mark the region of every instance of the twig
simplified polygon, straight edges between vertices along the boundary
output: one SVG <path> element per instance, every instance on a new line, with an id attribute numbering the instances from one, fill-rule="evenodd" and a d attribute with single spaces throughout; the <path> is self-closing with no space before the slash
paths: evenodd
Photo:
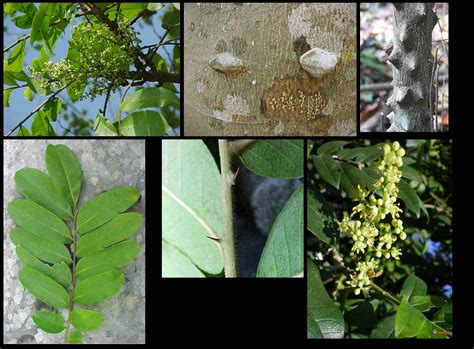
<path id="1" fill-rule="evenodd" d="M 31 34 L 28 34 L 18 39 L 13 43 L 5 48 L 4 48 L 3 52 L 5 53 L 9 51 L 9 50 L 17 45 L 23 41 L 30 37 Z"/>
<path id="2" fill-rule="evenodd" d="M 385 82 L 383 83 L 378 83 L 361 85 L 360 88 L 360 92 L 369 92 L 385 90 L 390 90 L 394 89 L 390 82 Z M 446 75 L 440 75 L 438 81 L 440 83 L 444 83 L 444 81 L 448 81 L 448 76 Z"/>
<path id="3" fill-rule="evenodd" d="M 399 304 L 400 306 L 400 301 L 394 297 L 388 292 L 383 289 L 379 286 L 373 282 L 371 282 L 371 286 L 373 290 L 380 294 L 383 298 L 387 300 L 391 303 L 398 306 Z"/>
<path id="4" fill-rule="evenodd" d="M 62 88 L 57 91 L 54 93 L 46 100 L 37 107 L 26 117 L 12 129 L 6 134 L 6 137 L 10 136 L 15 130 L 22 126 L 23 123 L 25 122 L 33 115 L 39 110 L 49 101 L 74 82 L 76 80 L 73 80 Z"/>
<path id="5" fill-rule="evenodd" d="M 227 179 L 233 176 L 231 169 L 231 153 L 227 140 L 218 140 L 219 148 L 221 173 L 221 188 L 223 199 L 224 221 L 224 233 L 220 241 L 222 247 L 224 268 L 226 277 L 237 277 L 235 255 L 234 236 L 233 215 L 232 192 L 232 183 Z"/>
<path id="6" fill-rule="evenodd" d="M 24 85 L 19 85 L 12 87 L 4 88 L 4 91 L 10 90 L 14 90 L 20 88 L 29 86 L 26 84 Z"/>
<path id="7" fill-rule="evenodd" d="M 438 47 L 436 47 L 435 54 L 433 61 L 432 73 L 431 76 L 429 92 L 429 102 L 431 118 L 433 118 L 432 96 L 433 84 L 435 72 L 437 64 L 437 57 Z M 436 116 L 435 114 L 434 122 L 432 122 L 432 131 L 435 131 Z"/>
<path id="8" fill-rule="evenodd" d="M 170 73 L 163 71 L 130 71 L 126 76 L 127 79 L 148 81 L 155 82 L 165 83 L 166 82 L 180 83 L 181 81 L 179 73 Z"/>
<path id="9" fill-rule="evenodd" d="M 109 100 L 111 91 L 113 84 L 111 84 L 107 92 L 106 97 L 104 102 L 103 113 L 104 117 L 106 117 L 106 112 L 108 100 Z"/>

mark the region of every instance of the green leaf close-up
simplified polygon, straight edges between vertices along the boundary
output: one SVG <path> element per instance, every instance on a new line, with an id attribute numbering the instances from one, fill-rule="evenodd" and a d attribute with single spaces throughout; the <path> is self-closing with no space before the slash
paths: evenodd
<path id="1" fill-rule="evenodd" d="M 304 187 L 302 182 L 305 145 L 303 141 L 242 139 L 230 140 L 219 139 L 213 140 L 184 139 L 180 140 L 164 140 L 162 146 L 162 277 L 179 277 L 232 278 L 236 277 L 281 278 L 302 278 L 304 274 Z M 253 229 L 249 219 L 254 220 Z"/>
<path id="2" fill-rule="evenodd" d="M 261 256 L 257 273 L 257 277 L 289 277 L 303 272 L 304 266 L 304 253 L 303 234 L 304 226 L 303 203 L 304 189 L 301 185 L 290 198 L 279 214 L 275 221 Z"/>
<path id="3" fill-rule="evenodd" d="M 95 193 L 90 199 L 81 198 L 81 190 L 89 186 L 90 167 L 83 171 L 77 152 L 77 143 L 73 149 L 63 144 L 47 144 L 43 157 L 48 173 L 31 168 L 20 168 L 13 177 L 17 192 L 27 198 L 17 198 L 9 201 L 7 211 L 16 226 L 11 227 L 8 234 L 17 256 L 22 265 L 15 281 L 38 300 L 35 304 L 36 312 L 32 314 L 33 323 L 42 331 L 53 334 L 63 333 L 62 343 L 93 343 L 93 337 L 88 336 L 87 331 L 99 331 L 110 315 L 110 310 L 102 314 L 91 307 L 119 293 L 123 285 L 132 279 L 133 271 L 123 269 L 135 262 L 142 250 L 141 244 L 131 237 L 143 226 L 144 216 L 140 212 L 125 212 L 136 204 L 142 194 L 137 188 L 127 185 L 114 187 L 102 193 Z M 106 149 L 111 146 L 105 142 Z M 33 143 L 25 143 L 25 147 Z"/>
<path id="4" fill-rule="evenodd" d="M 41 311 L 33 314 L 32 318 L 36 325 L 40 328 L 46 332 L 56 334 L 62 332 L 65 328 L 65 322 L 63 317 L 59 314 L 51 312 L 45 311 Z"/>
<path id="5" fill-rule="evenodd" d="M 162 148 L 162 210 L 163 224 L 162 239 L 167 245 L 168 251 L 174 249 L 181 254 L 200 269 L 212 274 L 219 274 L 222 269 L 222 262 L 218 246 L 207 236 L 218 237 L 223 235 L 222 215 L 221 211 L 222 203 L 222 197 L 220 191 L 220 174 L 211 154 L 202 141 L 198 140 L 170 140 L 164 142 Z M 185 276 L 176 273 L 183 269 L 180 265 L 174 266 L 174 261 L 170 259 L 163 259 L 163 271 L 164 275 Z M 194 183 L 185 187 L 183 183 Z"/>
<path id="6" fill-rule="evenodd" d="M 329 298 L 322 282 L 318 268 L 311 260 L 307 260 L 307 338 L 343 338 L 344 334 L 344 319 L 336 304 Z"/>
<path id="7" fill-rule="evenodd" d="M 252 145 L 242 153 L 241 158 L 245 166 L 251 171 L 258 175 L 267 177 L 278 178 L 300 178 L 304 176 L 304 141 L 300 140 L 274 140 L 270 141 L 264 140 L 259 140 Z"/>

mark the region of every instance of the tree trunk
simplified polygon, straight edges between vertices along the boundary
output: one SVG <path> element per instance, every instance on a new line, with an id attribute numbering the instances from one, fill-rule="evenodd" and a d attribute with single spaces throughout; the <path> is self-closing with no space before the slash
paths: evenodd
<path id="1" fill-rule="evenodd" d="M 433 106 L 436 92 L 430 86 L 434 59 L 431 52 L 432 44 L 432 31 L 437 21 L 437 17 L 433 10 L 433 3 L 394 3 L 394 35 L 393 48 L 389 48 L 389 61 L 392 65 L 393 75 L 393 95 L 386 101 L 393 111 L 386 117 L 392 122 L 388 132 L 427 132 L 432 131 L 432 111 L 430 111 L 430 98 Z"/>
<path id="2" fill-rule="evenodd" d="M 234 3 L 198 3 L 184 5 L 184 16 L 186 44 L 184 52 L 184 107 L 184 135 L 205 136 L 280 136 L 355 135 L 356 128 L 356 4 Z M 304 67 L 300 62 L 300 57 L 313 48 L 318 67 Z M 309 59 L 308 65 L 315 63 Z"/>

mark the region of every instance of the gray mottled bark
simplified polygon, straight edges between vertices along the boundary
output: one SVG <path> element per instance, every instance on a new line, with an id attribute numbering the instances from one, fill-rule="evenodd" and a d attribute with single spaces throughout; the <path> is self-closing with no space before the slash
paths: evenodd
<path id="1" fill-rule="evenodd" d="M 433 10 L 433 3 L 394 3 L 394 36 L 393 47 L 388 47 L 389 58 L 393 71 L 393 93 L 387 103 L 393 111 L 386 117 L 392 122 L 388 132 L 427 132 L 432 131 L 432 114 L 430 110 L 430 86 L 434 58 L 431 53 L 432 43 L 432 30 L 437 21 L 437 17 Z M 436 91 L 431 91 L 432 105 Z"/>
<path id="2" fill-rule="evenodd" d="M 184 135 L 222 136 L 277 136 L 355 135 L 356 128 L 356 4 L 239 3 L 231 4 L 204 3 L 184 5 L 184 34 L 187 42 L 184 51 Z M 315 48 L 314 54 L 306 55 L 307 61 L 300 63 L 300 56 Z M 310 67 L 313 63 L 320 67 Z M 338 63 L 334 66 L 335 56 Z"/>

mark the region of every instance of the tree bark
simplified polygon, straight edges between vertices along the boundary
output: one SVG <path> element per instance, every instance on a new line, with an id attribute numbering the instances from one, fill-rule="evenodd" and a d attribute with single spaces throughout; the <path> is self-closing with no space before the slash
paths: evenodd
<path id="1" fill-rule="evenodd" d="M 388 132 L 427 132 L 432 131 L 432 112 L 430 110 L 430 95 L 432 99 L 431 105 L 434 105 L 435 91 L 431 91 L 431 78 L 434 61 L 431 51 L 432 45 L 432 31 L 437 21 L 437 17 L 433 10 L 433 3 L 394 3 L 394 35 L 393 48 L 389 48 L 389 61 L 392 65 L 393 75 L 393 93 L 387 103 L 393 111 L 386 117 L 392 122 Z"/>
<path id="2" fill-rule="evenodd" d="M 184 74 L 184 134 L 199 136 L 293 136 L 352 135 L 356 133 L 356 4 L 260 3 L 206 3 L 196 4 L 184 5 L 184 32 L 186 39 Z M 304 53 L 317 47 L 339 58 L 334 69 L 322 77 L 314 77 L 305 70 L 299 60 Z"/>

